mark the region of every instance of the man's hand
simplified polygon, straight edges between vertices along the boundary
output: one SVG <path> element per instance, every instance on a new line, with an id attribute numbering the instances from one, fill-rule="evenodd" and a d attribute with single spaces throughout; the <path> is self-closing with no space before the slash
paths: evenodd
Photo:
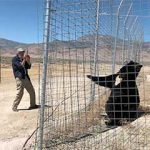
<path id="1" fill-rule="evenodd" d="M 21 64 L 23 65 L 21 66 L 24 66 L 26 61 L 30 66 L 30 56 L 29 55 L 25 55 Z"/>
<path id="2" fill-rule="evenodd" d="M 30 55 L 25 55 L 24 58 L 25 61 L 29 64 L 30 64 Z"/>
<path id="3" fill-rule="evenodd" d="M 25 60 L 28 62 L 30 62 L 30 56 L 29 55 L 25 55 Z"/>

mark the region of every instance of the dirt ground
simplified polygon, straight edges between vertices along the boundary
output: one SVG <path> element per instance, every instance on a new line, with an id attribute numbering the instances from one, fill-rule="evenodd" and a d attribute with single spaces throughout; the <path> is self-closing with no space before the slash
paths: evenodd
<path id="1" fill-rule="evenodd" d="M 145 113 L 143 115 L 134 121 L 130 123 L 128 123 L 120 127 L 117 127 L 102 133 L 100 132 L 99 132 L 101 128 L 97 125 L 93 125 L 91 131 L 92 129 L 91 135 L 79 140 L 77 140 L 73 142 L 65 142 L 56 146 L 50 149 L 59 150 L 66 150 L 64 149 L 70 150 L 74 149 L 79 150 L 79 149 L 90 150 L 96 150 L 94 149 L 103 150 L 149 150 L 150 148 L 150 119 L 150 76 L 149 78 L 150 72 L 150 67 L 146 66 L 141 70 L 141 71 L 137 79 L 137 86 L 138 86 L 141 103 L 140 104 L 140 112 L 141 110 Z"/>
<path id="2" fill-rule="evenodd" d="M 28 138 L 37 127 L 38 115 L 38 109 L 34 110 L 27 110 L 29 106 L 29 96 L 27 92 L 25 91 L 23 98 L 19 106 L 19 112 L 13 112 L 11 108 L 14 98 L 15 98 L 16 86 L 15 80 L 12 73 L 11 66 L 2 65 L 2 74 L 0 86 L 0 117 L 0 150 L 21 150 L 22 147 L 27 138 Z M 145 106 L 146 105 L 150 105 L 149 97 L 150 91 L 150 80 L 148 75 L 150 74 L 150 67 L 145 67 L 141 74 L 142 78 L 139 80 L 141 80 L 138 84 L 139 88 L 140 96 L 142 100 L 141 104 Z M 37 65 L 33 66 L 33 70 L 29 72 L 34 88 L 35 87 L 37 103 L 39 103 L 39 85 L 38 80 L 39 74 Z M 146 120 L 144 118 L 143 121 L 142 123 Z M 118 139 L 121 137 L 117 137 Z M 83 145 L 82 141 L 81 142 Z"/>
<path id="3" fill-rule="evenodd" d="M 16 85 L 15 80 L 13 76 L 12 71 L 10 66 L 2 66 L 2 74 L 0 86 L 0 136 L 0 150 L 21 150 L 22 147 L 24 143 L 28 137 L 34 131 L 37 126 L 38 109 L 34 110 L 27 110 L 29 106 L 29 96 L 27 92 L 25 91 L 21 102 L 18 108 L 19 109 L 21 109 L 17 112 L 13 112 L 11 107 L 15 97 L 16 89 Z M 36 91 L 36 100 L 38 104 L 38 78 L 37 69 L 33 69 L 35 70 L 30 73 L 31 75 L 31 79 Z"/>

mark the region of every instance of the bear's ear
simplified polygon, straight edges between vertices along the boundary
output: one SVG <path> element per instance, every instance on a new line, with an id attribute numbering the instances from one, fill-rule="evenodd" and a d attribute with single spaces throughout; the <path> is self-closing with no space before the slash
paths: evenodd
<path id="1" fill-rule="evenodd" d="M 131 60 L 128 64 L 134 64 L 135 62 Z"/>
<path id="2" fill-rule="evenodd" d="M 143 66 L 144 65 L 138 65 L 136 68 L 136 72 L 140 72 L 140 71 Z"/>

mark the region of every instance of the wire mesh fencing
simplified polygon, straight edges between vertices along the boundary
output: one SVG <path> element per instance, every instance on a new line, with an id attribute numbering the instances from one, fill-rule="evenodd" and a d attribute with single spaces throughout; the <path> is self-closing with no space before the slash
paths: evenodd
<path id="1" fill-rule="evenodd" d="M 145 118 L 132 123 L 130 122 L 139 118 L 142 113 L 140 109 L 140 101 L 145 104 L 144 85 L 144 74 L 142 70 L 142 55 L 143 31 L 140 19 L 136 13 L 137 6 L 141 6 L 141 0 L 137 5 L 137 1 L 127 0 L 51 0 L 49 9 L 50 13 L 49 36 L 48 55 L 46 75 L 45 91 L 44 115 L 40 116 L 43 120 L 43 129 L 39 128 L 42 132 L 42 149 L 109 149 L 142 149 L 147 148 L 149 142 L 147 128 L 149 126 L 148 119 Z M 36 144 L 38 143 L 40 138 L 37 138 Z M 139 147 L 135 148 L 137 143 L 139 143 Z M 145 127 L 145 131 L 141 130 Z M 143 121 L 143 124 L 138 123 Z M 132 142 L 135 144 L 128 144 Z"/>

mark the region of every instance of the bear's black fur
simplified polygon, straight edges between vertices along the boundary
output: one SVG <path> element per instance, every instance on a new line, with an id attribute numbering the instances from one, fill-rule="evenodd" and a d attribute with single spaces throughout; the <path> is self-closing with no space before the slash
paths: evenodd
<path id="1" fill-rule="evenodd" d="M 89 78 L 97 84 L 101 86 L 107 87 L 111 89 L 111 92 L 109 97 L 107 101 L 105 106 L 105 110 L 110 121 L 107 123 L 110 125 L 120 125 L 120 123 L 124 118 L 128 120 L 132 120 L 136 118 L 137 112 L 139 105 L 140 101 L 138 89 L 136 83 L 136 78 L 138 75 L 142 66 L 140 64 L 136 62 L 130 61 L 130 62 L 121 68 L 118 73 L 111 75 L 103 77 L 94 76 L 88 75 L 86 76 Z M 115 85 L 115 81 L 117 76 L 118 76 L 123 79 L 122 80 L 118 85 Z"/>

